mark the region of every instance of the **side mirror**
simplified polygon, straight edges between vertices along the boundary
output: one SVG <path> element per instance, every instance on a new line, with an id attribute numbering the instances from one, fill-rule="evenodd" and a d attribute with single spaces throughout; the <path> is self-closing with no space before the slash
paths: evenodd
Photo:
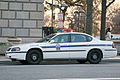
<path id="1" fill-rule="evenodd" d="M 54 43 L 56 41 L 52 40 L 51 39 L 50 43 Z"/>
<path id="2" fill-rule="evenodd" d="M 48 41 L 50 38 L 45 39 Z"/>

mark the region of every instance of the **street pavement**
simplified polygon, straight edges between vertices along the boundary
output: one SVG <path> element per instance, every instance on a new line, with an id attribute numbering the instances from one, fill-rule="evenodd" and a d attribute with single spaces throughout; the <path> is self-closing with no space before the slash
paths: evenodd
<path id="1" fill-rule="evenodd" d="M 79 63 L 75 60 L 70 61 L 72 60 L 66 60 L 68 61 L 43 61 L 42 64 L 66 64 Z M 111 58 L 107 58 L 103 59 L 100 63 L 120 63 L 120 56 L 118 56 Z M 14 62 L 12 62 L 10 58 L 9 60 L 8 58 L 4 56 L 0 56 L 0 64 L 5 64 L 3 63 L 8 64 L 6 63 L 11 64 L 20 64 L 18 61 Z M 88 64 L 90 63 L 85 63 Z"/>
<path id="2" fill-rule="evenodd" d="M 82 64 L 78 64 L 74 63 L 68 64 L 72 61 L 68 62 L 70 61 L 64 63 L 56 62 L 55 64 L 51 63 L 44 64 L 46 63 L 39 65 L 19 65 L 18 63 L 14 64 L 0 64 L 0 80 L 120 80 L 120 62 L 116 62 L 113 60 L 111 61 L 107 60 L 110 62 L 103 62 L 103 61 L 99 64 L 88 64 L 90 63 Z M 115 62 L 112 62 L 113 61 Z M 59 64 L 56 64 L 57 63 Z"/>
<path id="3" fill-rule="evenodd" d="M 120 80 L 120 56 L 119 56 L 112 58 L 103 59 L 100 63 L 101 64 L 90 64 L 88 63 L 84 64 L 80 64 L 76 61 L 44 61 L 42 64 L 38 65 L 22 65 L 18 62 L 10 62 L 12 61 L 4 56 L 0 56 L 0 80 Z"/>
<path id="4" fill-rule="evenodd" d="M 38 79 L 41 80 L 120 80 L 120 78 L 77 78 L 69 79 L 71 78 L 67 79 Z"/>

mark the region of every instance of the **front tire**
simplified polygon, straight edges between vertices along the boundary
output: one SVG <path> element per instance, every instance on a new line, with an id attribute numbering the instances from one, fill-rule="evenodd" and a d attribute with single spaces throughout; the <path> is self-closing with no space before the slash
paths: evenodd
<path id="1" fill-rule="evenodd" d="M 26 57 L 26 60 L 28 64 L 30 64 L 34 65 L 39 64 L 42 60 L 42 53 L 40 51 L 36 50 L 33 50 L 29 51 Z"/>
<path id="2" fill-rule="evenodd" d="M 102 53 L 98 50 L 93 50 L 89 52 L 87 57 L 88 61 L 92 64 L 97 64 L 101 61 L 102 57 Z"/>

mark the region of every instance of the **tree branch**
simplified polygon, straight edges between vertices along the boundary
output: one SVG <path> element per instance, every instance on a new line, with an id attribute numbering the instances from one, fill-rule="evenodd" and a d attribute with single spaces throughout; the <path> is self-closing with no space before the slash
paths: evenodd
<path id="1" fill-rule="evenodd" d="M 69 0 L 65 0 L 65 4 L 66 3 L 72 6 L 72 5 L 75 6 L 73 5 L 81 0 L 77 0 L 73 2 L 74 1 Z"/>
<path id="2" fill-rule="evenodd" d="M 114 0 L 113 0 L 105 7 L 107 8 L 114 2 L 116 1 Z"/>

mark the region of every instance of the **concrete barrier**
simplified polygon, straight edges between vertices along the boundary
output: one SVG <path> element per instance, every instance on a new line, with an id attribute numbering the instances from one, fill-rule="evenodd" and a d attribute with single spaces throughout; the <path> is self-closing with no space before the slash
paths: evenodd
<path id="1" fill-rule="evenodd" d="M 118 55 L 120 55 L 120 40 L 113 40 L 114 43 L 116 48 L 117 48 Z"/>

